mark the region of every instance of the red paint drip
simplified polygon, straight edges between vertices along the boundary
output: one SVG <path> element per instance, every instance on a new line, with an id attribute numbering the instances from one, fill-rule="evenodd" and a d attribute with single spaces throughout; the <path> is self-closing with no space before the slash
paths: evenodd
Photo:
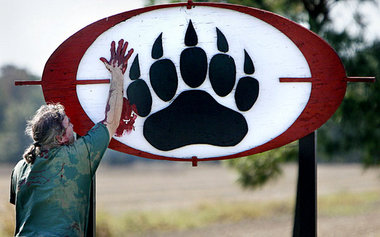
<path id="1" fill-rule="evenodd" d="M 44 150 L 46 151 L 42 151 L 40 155 L 40 157 L 46 160 L 49 158 L 48 155 L 48 151 Z"/>
<path id="2" fill-rule="evenodd" d="M 28 181 L 24 180 L 19 184 L 19 188 L 20 190 L 20 186 L 25 184 L 26 181 L 27 188 L 28 187 L 33 184 L 41 184 L 41 185 L 45 184 L 49 182 L 54 178 L 58 176 L 60 176 L 62 180 L 63 176 L 63 174 L 65 163 L 63 163 L 61 168 L 57 173 L 50 177 L 47 177 L 43 175 L 30 176 L 28 179 Z M 34 173 L 42 173 L 46 171 L 47 170 L 43 170 L 39 171 L 31 171 Z"/>
<path id="3" fill-rule="evenodd" d="M 137 117 L 136 112 L 137 114 L 137 109 L 135 105 L 131 105 L 128 100 L 124 97 L 123 98 L 123 106 L 121 118 L 119 125 L 119 126 L 116 131 L 116 135 L 117 137 L 121 137 L 126 131 L 127 134 L 131 133 L 131 131 L 135 129 L 134 126 L 135 121 Z"/>
<path id="4" fill-rule="evenodd" d="M 102 123 L 105 123 L 106 122 L 108 117 L 108 113 L 110 110 L 109 100 L 106 106 L 105 115 L 104 121 L 103 119 Z M 111 94 L 113 90 L 112 89 L 109 93 Z"/>

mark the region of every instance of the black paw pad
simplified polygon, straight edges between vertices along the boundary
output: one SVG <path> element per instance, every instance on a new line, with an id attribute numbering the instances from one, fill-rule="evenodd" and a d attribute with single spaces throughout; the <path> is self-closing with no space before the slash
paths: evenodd
<path id="1" fill-rule="evenodd" d="M 219 146 L 233 146 L 239 143 L 244 137 L 248 131 L 248 127 L 245 118 L 239 113 L 219 104 L 211 95 L 204 91 L 198 90 L 190 90 L 183 92 L 166 108 L 148 117 L 144 125 L 144 135 L 148 142 L 155 147 L 161 150 L 166 151 L 192 144 L 207 144 Z"/>

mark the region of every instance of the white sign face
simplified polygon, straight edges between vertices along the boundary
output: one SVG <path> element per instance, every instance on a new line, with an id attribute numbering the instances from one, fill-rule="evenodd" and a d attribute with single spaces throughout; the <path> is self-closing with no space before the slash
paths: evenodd
<path id="1" fill-rule="evenodd" d="M 259 19 L 243 13 L 226 9 L 197 6 L 192 9 L 181 7 L 158 9 L 135 16 L 110 28 L 99 36 L 86 51 L 78 67 L 77 80 L 93 80 L 111 78 L 99 57 L 109 57 L 110 42 L 122 39 L 129 42 L 129 47 L 134 49 L 125 77 L 125 97 L 129 100 L 139 101 L 137 108 L 138 114 L 132 131 L 114 139 L 135 149 L 159 156 L 185 158 L 196 156 L 198 159 L 230 155 L 248 150 L 266 143 L 286 131 L 298 118 L 308 103 L 311 91 L 311 82 L 280 83 L 279 78 L 310 78 L 311 74 L 308 63 L 299 49 L 293 42 L 276 28 Z M 77 85 L 77 96 L 84 111 L 94 123 L 104 120 L 104 113 L 108 96 L 109 84 L 92 84 L 90 85 Z M 226 133 L 236 133 L 233 139 L 229 139 Z"/>

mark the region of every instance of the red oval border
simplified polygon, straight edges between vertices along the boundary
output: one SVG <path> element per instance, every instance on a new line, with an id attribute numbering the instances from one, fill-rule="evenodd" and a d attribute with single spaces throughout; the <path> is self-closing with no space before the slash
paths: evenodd
<path id="1" fill-rule="evenodd" d="M 344 68 L 336 52 L 322 39 L 317 35 L 294 22 L 273 13 L 253 8 L 237 5 L 218 3 L 192 3 L 191 7 L 202 6 L 229 9 L 253 16 L 275 27 L 293 41 L 303 54 L 307 61 L 311 70 L 312 91 L 308 103 L 299 117 L 284 133 L 266 143 L 252 149 L 231 155 L 198 159 L 200 161 L 228 159 L 246 156 L 262 152 L 282 146 L 305 136 L 322 126 L 332 115 L 339 106 L 344 97 L 346 89 L 346 76 Z M 76 84 L 76 74 L 81 59 L 87 50 L 100 34 L 117 24 L 139 14 L 159 9 L 177 7 L 183 7 L 190 6 L 186 3 L 179 3 L 147 7 L 125 12 L 97 21 L 77 32 L 59 46 L 46 63 L 43 74 L 41 83 L 46 103 L 59 102 L 65 106 L 67 115 L 70 117 L 76 132 L 80 135 L 84 135 L 94 124 L 84 111 L 77 97 Z M 112 139 L 109 148 L 137 156 L 153 159 L 180 161 L 193 161 L 195 158 L 181 158 L 161 156 L 137 150 L 117 141 Z"/>

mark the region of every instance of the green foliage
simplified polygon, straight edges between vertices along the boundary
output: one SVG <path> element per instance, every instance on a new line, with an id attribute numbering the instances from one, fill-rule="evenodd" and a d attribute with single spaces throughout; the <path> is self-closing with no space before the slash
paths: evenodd
<path id="1" fill-rule="evenodd" d="M 237 159 L 233 159 L 224 161 L 227 166 L 232 168 L 236 170 L 239 174 L 238 181 L 244 188 L 250 189 L 254 189 L 262 186 L 271 179 L 277 178 L 282 172 L 280 165 L 285 161 L 294 160 L 297 156 L 297 142 L 290 143 L 291 144 L 259 154 L 247 157 Z"/>
<path id="2" fill-rule="evenodd" d="M 303 9 L 303 5 L 301 1 L 287 0 L 229 0 L 226 2 L 233 4 L 243 5 L 245 6 L 258 8 L 264 10 L 271 11 L 291 19 L 299 22 L 303 22 L 306 21 L 305 16 Z M 224 2 L 226 1 L 221 1 Z"/>
<path id="3" fill-rule="evenodd" d="M 330 22 L 329 14 L 330 10 L 329 6 L 335 2 L 337 2 L 340 0 L 334 0 L 327 3 L 327 1 L 323 1 L 305 0 L 301 1 L 287 0 L 226 0 L 197 0 L 196 2 L 226 2 L 232 4 L 245 5 L 243 6 L 253 7 L 277 13 L 300 23 L 304 23 L 309 25 L 311 30 L 315 32 L 321 32 L 325 25 Z M 150 0 L 149 4 L 154 4 L 157 2 L 154 0 Z M 184 2 L 179 0 L 173 0 L 170 2 Z"/>
<path id="4" fill-rule="evenodd" d="M 26 122 L 35 111 L 43 102 L 42 92 L 40 87 L 33 86 L 31 87 L 25 86 L 21 87 L 17 87 L 14 85 L 14 81 L 19 80 L 37 80 L 38 78 L 29 74 L 27 71 L 9 65 L 1 68 L 0 85 L 0 93 L 1 97 L 0 102 L 0 150 L 2 151 L 0 154 L 0 162 L 10 162 L 14 163 L 20 160 L 24 149 L 28 146 L 31 141 L 24 133 Z"/>

